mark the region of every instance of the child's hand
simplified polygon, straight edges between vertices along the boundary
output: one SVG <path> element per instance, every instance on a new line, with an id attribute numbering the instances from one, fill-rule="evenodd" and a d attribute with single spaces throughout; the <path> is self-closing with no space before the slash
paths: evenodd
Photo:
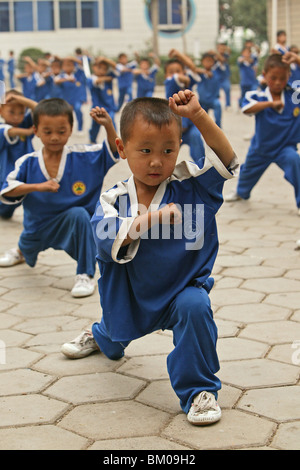
<path id="1" fill-rule="evenodd" d="M 96 122 L 100 125 L 104 125 L 104 126 L 111 123 L 112 121 L 110 116 L 107 111 L 103 107 L 101 108 L 97 106 L 91 110 L 90 115 L 94 120 Z"/>
<path id="2" fill-rule="evenodd" d="M 174 225 L 183 223 L 182 222 L 182 214 L 176 204 L 172 203 L 165 205 L 162 209 L 159 210 L 159 223 L 162 224 L 170 224 Z"/>
<path id="3" fill-rule="evenodd" d="M 193 92 L 189 90 L 181 91 L 169 98 L 169 105 L 171 109 L 174 113 L 179 115 L 183 117 L 191 118 L 198 112 L 202 110 L 199 101 L 197 97 Z"/>
<path id="4" fill-rule="evenodd" d="M 287 53 L 283 55 L 282 60 L 284 62 L 288 64 L 296 63 L 299 62 L 299 56 L 295 53 L 291 52 L 287 52 Z"/>
<path id="5" fill-rule="evenodd" d="M 274 101 L 273 101 L 271 106 L 273 110 L 279 111 L 283 109 L 284 107 L 284 103 L 280 100 L 276 100 Z"/>
<path id="6" fill-rule="evenodd" d="M 46 192 L 57 193 L 60 187 L 60 185 L 54 180 L 50 180 L 43 183 L 38 184 L 38 188 L 37 191 L 40 192 Z"/>

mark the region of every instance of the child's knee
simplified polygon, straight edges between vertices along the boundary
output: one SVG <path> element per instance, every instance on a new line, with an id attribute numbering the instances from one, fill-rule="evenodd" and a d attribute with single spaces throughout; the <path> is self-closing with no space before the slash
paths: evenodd
<path id="1" fill-rule="evenodd" d="M 203 289 L 196 287 L 190 287 L 181 292 L 177 297 L 176 302 L 176 307 L 182 321 L 190 321 L 194 323 L 205 322 L 207 318 L 212 318 L 212 314 L 210 300 L 208 294 L 205 289 Z"/>

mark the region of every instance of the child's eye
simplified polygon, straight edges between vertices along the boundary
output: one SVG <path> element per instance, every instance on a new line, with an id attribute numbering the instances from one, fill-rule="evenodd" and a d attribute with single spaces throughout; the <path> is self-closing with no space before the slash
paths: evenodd
<path id="1" fill-rule="evenodd" d="M 150 149 L 141 149 L 141 152 L 145 154 L 149 154 L 150 153 Z"/>
<path id="2" fill-rule="evenodd" d="M 166 154 L 169 154 L 173 152 L 173 150 L 171 149 L 167 149 L 163 152 Z"/>

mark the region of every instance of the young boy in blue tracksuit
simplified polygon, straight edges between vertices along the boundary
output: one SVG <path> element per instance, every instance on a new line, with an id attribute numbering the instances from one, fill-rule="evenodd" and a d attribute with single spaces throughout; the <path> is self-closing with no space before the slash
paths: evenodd
<path id="1" fill-rule="evenodd" d="M 174 49 L 172 49 L 169 54 L 170 60 L 165 65 L 165 92 L 166 100 L 173 96 L 174 93 L 177 93 L 181 90 L 188 88 L 192 89 L 201 79 L 199 75 L 196 73 L 194 63 L 185 55 Z M 205 152 L 204 145 L 200 134 L 198 130 L 191 120 L 187 118 L 183 118 L 182 121 L 183 128 L 182 139 L 182 144 L 188 145 L 190 149 L 190 155 L 193 159 L 197 159 L 199 155 L 199 149 L 204 156 Z"/>
<path id="2" fill-rule="evenodd" d="M 263 73 L 267 88 L 263 91 L 248 92 L 244 100 L 242 110 L 246 115 L 255 115 L 256 129 L 245 162 L 241 167 L 236 191 L 226 197 L 228 202 L 244 199 L 249 199 L 252 190 L 268 167 L 274 162 L 283 170 L 285 178 L 294 188 L 296 203 L 300 213 L 300 158 L 297 149 L 297 145 L 300 141 L 300 105 L 294 90 L 287 86 L 290 73 L 290 66 L 283 61 L 282 55 L 274 54 L 266 60 Z"/>
<path id="3" fill-rule="evenodd" d="M 146 97 L 152 97 L 155 89 L 156 81 L 156 76 L 160 66 L 160 58 L 156 57 L 154 53 L 150 53 L 148 57 L 141 58 L 139 61 L 139 68 L 134 70 L 135 79 L 137 84 L 137 93 L 136 98 Z M 153 57 L 154 62 L 152 65 L 150 57 Z"/>
<path id="4" fill-rule="evenodd" d="M 249 47 L 245 47 L 242 52 L 237 62 L 239 67 L 240 75 L 240 80 L 241 96 L 239 102 L 240 107 L 242 107 L 243 102 L 245 95 L 248 91 L 252 91 L 256 90 L 258 86 L 258 82 L 256 77 L 257 67 L 257 58 L 253 56 Z"/>
<path id="5" fill-rule="evenodd" d="M 6 93 L 6 103 L 0 106 L 0 115 L 4 122 L 0 124 L 0 190 L 8 174 L 14 169 L 15 163 L 20 156 L 33 151 L 32 140 L 34 136 L 32 117 L 32 111 L 38 103 L 25 97 L 16 90 L 11 90 Z M 0 217 L 7 219 L 11 218 L 17 206 L 8 206 L 0 202 Z"/>
<path id="6" fill-rule="evenodd" d="M 201 75 L 201 81 L 197 83 L 197 88 L 199 99 L 203 108 L 207 113 L 209 110 L 213 110 L 216 124 L 221 128 L 222 111 L 220 99 L 220 95 L 221 81 L 220 71 L 221 65 L 216 62 L 215 56 L 212 52 L 208 52 L 203 55 L 201 63 L 202 67 L 203 68 L 195 70 Z"/>
<path id="7" fill-rule="evenodd" d="M 92 103 L 92 107 L 104 107 L 110 116 L 112 120 L 114 127 L 116 127 L 115 120 L 115 114 L 117 109 L 113 93 L 113 79 L 117 77 L 116 64 L 110 59 L 104 57 L 100 57 L 93 63 L 93 73 L 91 77 L 87 79 L 87 84 L 90 91 Z M 96 143 L 98 134 L 101 126 L 93 119 L 89 132 L 90 142 L 92 143 Z"/>
<path id="8" fill-rule="evenodd" d="M 77 261 L 77 274 L 72 293 L 73 297 L 82 297 L 90 295 L 94 292 L 95 257 L 96 253 L 90 222 L 90 218 L 94 211 L 104 177 L 113 164 L 118 161 L 115 142 L 116 134 L 110 118 L 104 109 L 96 108 L 91 114 L 106 128 L 108 144 L 69 146 L 65 146 L 72 132 L 73 120 L 73 109 L 66 101 L 59 99 L 42 100 L 35 108 L 33 118 L 35 134 L 41 139 L 43 146 L 41 150 L 24 155 L 17 160 L 14 169 L 7 177 L 0 194 L 1 200 L 6 204 L 14 204 L 23 201 L 24 215 L 24 228 L 19 240 L 18 249 L 9 250 L 0 260 L 0 266 L 7 267 L 26 261 L 29 266 L 34 267 L 39 253 L 49 248 L 63 250 Z"/>
<path id="9" fill-rule="evenodd" d="M 224 91 L 225 95 L 226 104 L 226 108 L 231 108 L 231 80 L 230 57 L 230 49 L 226 43 L 219 43 L 217 46 L 218 59 L 220 67 L 219 72 L 221 85 L 221 89 Z"/>
<path id="10" fill-rule="evenodd" d="M 216 401 L 221 384 L 216 375 L 219 368 L 216 350 L 217 332 L 212 313 L 208 294 L 213 284 L 210 274 L 218 251 L 218 240 L 215 216 L 222 203 L 222 187 L 227 178 L 232 178 L 237 162 L 233 151 L 224 134 L 201 107 L 196 95 L 188 89 L 172 96 L 169 101 L 156 98 L 145 98 L 137 99 L 126 105 L 121 117 L 121 137 L 116 140 L 120 157 L 127 160 L 133 175 L 127 181 L 121 182 L 100 196 L 92 222 L 100 271 L 99 290 L 103 314 L 101 322 L 93 324 L 92 333 L 86 331 L 78 338 L 62 346 L 62 352 L 69 357 L 83 357 L 98 349 L 113 360 L 121 358 L 127 345 L 133 340 L 159 329 L 173 330 L 174 349 L 167 358 L 167 366 L 171 382 L 190 423 L 197 425 L 210 424 L 221 419 L 221 411 Z M 181 142 L 181 123 L 180 116 L 191 119 L 215 153 L 206 158 L 201 156 L 197 163 L 183 162 L 176 165 Z"/>
<path id="11" fill-rule="evenodd" d="M 133 73 L 137 66 L 136 60 L 128 61 L 128 56 L 124 53 L 120 53 L 118 57 L 118 61 L 116 66 L 118 73 L 118 87 L 119 91 L 118 106 L 118 111 L 120 110 L 124 102 L 126 95 L 128 101 L 131 101 L 133 97 L 133 92 L 132 88 L 134 76 Z"/>
<path id="12" fill-rule="evenodd" d="M 81 109 L 82 105 L 82 83 L 79 79 L 83 78 L 76 73 L 75 60 L 71 57 L 67 57 L 62 60 L 62 71 L 58 76 L 54 78 L 54 83 L 61 87 L 62 94 L 62 98 L 68 102 L 72 107 L 76 116 L 77 122 L 77 131 L 81 134 L 83 130 L 83 114 Z"/>

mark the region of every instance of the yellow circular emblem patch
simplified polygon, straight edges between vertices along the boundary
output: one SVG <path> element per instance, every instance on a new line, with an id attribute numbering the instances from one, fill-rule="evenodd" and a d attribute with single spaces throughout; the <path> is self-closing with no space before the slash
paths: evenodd
<path id="1" fill-rule="evenodd" d="M 298 117 L 300 113 L 300 108 L 295 108 L 294 111 L 294 117 Z"/>
<path id="2" fill-rule="evenodd" d="M 86 187 L 84 183 L 80 181 L 73 183 L 72 189 L 73 193 L 77 196 L 80 196 L 86 192 Z"/>

